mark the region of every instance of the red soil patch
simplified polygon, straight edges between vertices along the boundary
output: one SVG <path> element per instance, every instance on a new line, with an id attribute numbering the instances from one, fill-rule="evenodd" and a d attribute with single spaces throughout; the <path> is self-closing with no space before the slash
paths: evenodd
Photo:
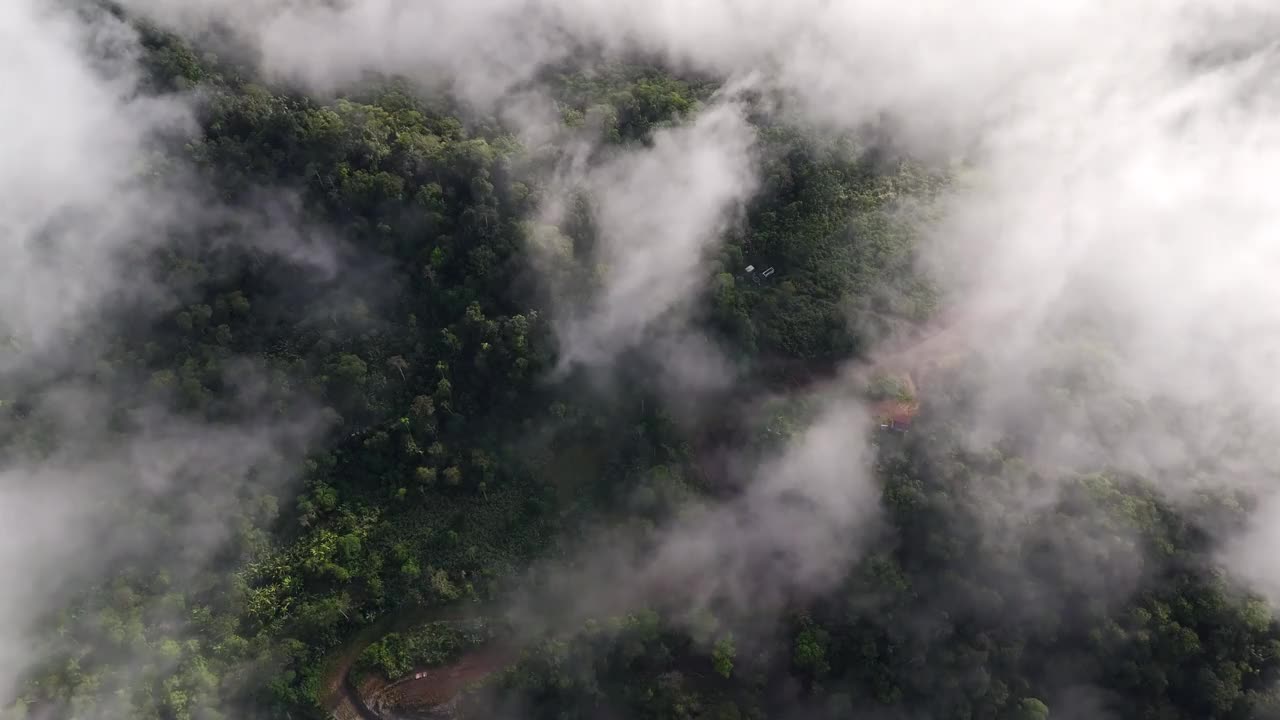
<path id="1" fill-rule="evenodd" d="M 423 711 L 449 703 L 466 687 L 510 666 L 518 659 L 518 653 L 508 647 L 484 646 L 466 654 L 456 662 L 447 666 L 419 668 L 405 678 L 394 683 L 367 697 L 370 705 L 375 708 L 394 708 L 411 711 Z"/>
<path id="2" fill-rule="evenodd" d="M 908 426 L 918 411 L 919 407 L 918 403 L 898 400 L 885 400 L 875 403 L 872 407 L 872 414 L 879 422 L 887 424 L 891 423 L 901 426 Z"/>

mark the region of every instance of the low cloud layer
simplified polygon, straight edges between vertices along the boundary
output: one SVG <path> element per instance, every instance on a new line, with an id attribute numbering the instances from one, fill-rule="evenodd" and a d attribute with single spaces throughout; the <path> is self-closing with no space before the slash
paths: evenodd
<path id="1" fill-rule="evenodd" d="M 719 102 L 688 124 L 656 132 L 651 147 L 624 153 L 571 179 L 571 189 L 588 194 L 600 237 L 589 263 L 599 269 L 599 289 L 586 309 L 562 308 L 569 317 L 560 323 L 564 364 L 608 365 L 622 352 L 657 340 L 651 332 L 661 321 L 667 321 L 666 331 L 678 331 L 679 321 L 706 278 L 706 257 L 740 213 L 755 186 L 752 157 L 755 136 L 737 102 Z M 689 367 L 686 376 L 698 376 L 696 367 Z"/>
<path id="2" fill-rule="evenodd" d="M 137 263 L 147 252 L 177 242 L 250 243 L 322 273 L 333 268 L 333 252 L 308 238 L 288 206 L 276 200 L 259 202 L 256 213 L 235 213 L 213 201 L 185 166 L 160 152 L 162 142 L 188 136 L 196 127 L 187 98 L 142 94 L 137 34 L 123 21 L 90 5 L 16 0 L 0 6 L 0 80 L 9 103 L 0 122 L 0 433 L 0 520 L 6 532 L 0 567 L 7 580 L 0 592 L 0 696 L 12 700 L 30 671 L 46 660 L 38 643 L 50 613 L 124 565 L 171 573 L 172 588 L 181 591 L 235 534 L 249 498 L 264 498 L 294 478 L 308 444 L 323 428 L 310 415 L 266 412 L 254 380 L 263 373 L 227 359 L 227 416 L 255 419 L 208 424 L 174 412 L 166 400 L 113 370 L 105 349 L 125 321 L 135 333 L 175 304 L 174 288 L 152 283 Z M 114 657 L 119 668 L 142 667 L 156 657 Z M 120 708 L 95 708 L 93 717 L 121 717 Z"/>
<path id="3" fill-rule="evenodd" d="M 789 608 L 837 586 L 878 529 L 879 488 L 868 469 L 876 452 L 865 431 L 871 420 L 849 384 L 837 381 L 798 401 L 786 401 L 787 408 L 773 408 L 764 430 L 778 445 L 759 463 L 739 463 L 735 470 L 745 480 L 743 492 L 728 500 L 690 503 L 654 526 L 645 521 L 602 529 L 590 534 L 591 541 L 561 557 L 535 568 L 535 575 L 547 581 L 538 591 L 514 600 L 515 625 L 530 636 L 575 630 L 583 621 L 659 607 L 672 620 L 697 628 L 711 616 L 741 637 L 760 638 L 775 629 L 768 623 Z"/>
<path id="4" fill-rule="evenodd" d="M 1280 335 L 1276 318 L 1279 212 L 1269 197 L 1280 166 L 1280 134 L 1274 121 L 1276 52 L 1265 31 L 1280 24 L 1280 9 L 1259 0 L 1220 2 L 1133 0 L 969 4 L 729 0 L 689 5 L 672 1 L 599 3 L 576 0 L 412 3 L 382 0 L 330 4 L 194 2 L 181 5 L 131 0 L 125 4 L 180 27 L 200 28 L 215 20 L 239 33 L 269 73 L 327 92 L 374 70 L 444 83 L 470 101 L 494 107 L 522 92 L 539 67 L 585 47 L 613 55 L 636 52 L 662 57 L 674 65 L 734 78 L 755 74 L 816 126 L 846 130 L 886 120 L 906 146 L 931 157 L 959 159 L 966 173 L 928 247 L 927 264 L 968 326 L 962 343 L 978 357 L 979 406 L 967 423 L 979 444 L 1040 415 L 1040 436 L 1028 440 L 1034 454 L 1053 464 L 1119 465 L 1149 472 L 1173 492 L 1204 482 L 1269 490 L 1277 460 L 1280 395 L 1268 388 Z M 731 106 L 716 105 L 682 129 L 659 136 L 653 148 L 587 177 L 601 197 L 610 263 L 596 307 L 569 327 L 570 345 L 585 357 L 608 357 L 698 282 L 698 260 L 724 223 L 724 210 L 749 194 L 749 139 Z M 1046 378 L 1063 379 L 1072 389 L 1052 407 L 1043 398 Z M 1209 478 L 1195 478 L 1190 469 L 1211 459 L 1217 467 Z"/>
<path id="5" fill-rule="evenodd" d="M 39 350 L 56 342 L 93 314 L 108 295 L 119 289 L 119 250 L 162 234 L 174 217 L 172 202 L 148 186 L 149 142 L 168 129 L 189 127 L 192 119 L 183 103 L 139 97 L 136 92 L 135 46 L 130 32 L 120 23 L 101 15 L 86 23 L 57 5 L 18 0 L 0 9 L 0 25 L 6 56 L 0 75 L 12 101 L 0 134 L 0 230 L 6 238 L 0 252 L 0 334 L 29 350 Z M 12 353 L 0 354 L 0 368 L 13 364 Z"/>
<path id="6" fill-rule="evenodd" d="M 690 9 L 687 3 L 483 0 L 418 3 L 377 0 L 325 3 L 126 0 L 123 5 L 190 32 L 229 26 L 269 74 L 327 93 L 376 70 L 447 85 L 471 102 L 494 109 L 518 98 L 540 67 L 584 48 L 616 55 L 635 51 L 727 78 L 755 77 L 815 126 L 844 131 L 883 121 L 912 149 L 931 158 L 955 159 L 964 172 L 929 243 L 926 263 L 968 328 L 962 342 L 976 357 L 977 408 L 965 420 L 977 444 L 1039 422 L 1024 444 L 1045 464 L 1131 467 L 1146 472 L 1175 496 L 1199 484 L 1273 491 L 1280 444 L 1280 393 L 1272 389 L 1270 372 L 1280 354 L 1279 208 L 1269 196 L 1280 175 L 1275 48 L 1265 32 L 1280 25 L 1280 9 L 1261 0 L 1158 0 L 943 3 L 717 0 Z M 603 237 L 601 289 L 581 316 L 562 320 L 566 343 L 581 361 L 606 362 L 697 292 L 703 259 L 752 190 L 752 133 L 733 102 L 711 103 L 685 126 L 657 134 L 652 147 L 628 153 L 581 177 L 596 196 Z M 0 217 L 32 242 L 60 211 L 38 190 L 66 183 L 67 195 L 110 218 L 130 191 L 122 169 L 140 156 L 148 126 L 121 122 L 139 111 L 87 68 L 71 21 L 42 18 L 29 1 L 6 6 L 19 57 L 43 58 L 51 74 L 29 92 L 58 118 L 17 128 L 3 146 L 16 201 Z M 838 518 L 801 543 L 824 543 L 865 523 L 868 497 L 847 498 L 844 479 L 861 488 L 868 460 L 853 449 L 826 463 L 830 438 L 855 433 L 857 405 L 822 416 L 783 457 L 805 456 L 788 488 Z M 773 528 L 796 526 L 787 505 L 763 482 L 747 492 L 759 544 L 736 535 L 738 509 L 702 519 L 695 534 L 674 526 L 670 562 L 722 570 L 728 583 L 782 540 Z M 15 287 L 43 273 L 67 289 L 38 302 L 14 291 L 12 307 L 28 309 L 1 319 L 33 337 L 70 323 L 109 285 L 108 277 L 45 268 L 24 252 Z M 1274 514 L 1265 503 L 1256 533 L 1225 557 L 1278 599 L 1271 569 L 1258 570 Z M 35 183 L 21 169 L 23 148 L 63 137 L 67 154 L 40 158 Z M 59 81 L 101 100 L 78 113 L 58 106 Z M 101 167 L 67 169 L 83 153 L 103 160 Z M 20 63 L 5 63 L 15 82 L 31 82 Z M 88 152 L 114 132 L 113 155 Z M 803 563 L 772 568 L 806 581 Z"/>

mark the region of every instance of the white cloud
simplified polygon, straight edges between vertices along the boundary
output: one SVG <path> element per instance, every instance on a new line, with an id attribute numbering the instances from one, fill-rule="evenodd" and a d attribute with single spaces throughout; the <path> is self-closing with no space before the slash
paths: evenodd
<path id="1" fill-rule="evenodd" d="M 445 1 L 426 3 L 367 0 L 331 5 L 210 0 L 182 4 L 128 0 L 173 22 L 224 20 L 239 30 L 271 72 L 329 90 L 374 69 L 448 83 L 473 102 L 496 103 L 543 65 L 583 46 L 657 53 L 669 61 L 734 77 L 755 71 L 817 124 L 850 129 L 886 116 L 915 149 L 965 158 L 971 173 L 930 243 L 930 266 L 964 312 L 977 314 L 967 341 L 989 364 L 970 425 L 976 433 L 1017 425 L 1031 412 L 1045 421 L 1037 454 L 1055 460 L 1117 463 L 1146 470 L 1173 492 L 1202 481 L 1190 469 L 1203 460 L 1217 465 L 1207 482 L 1269 490 L 1274 486 L 1280 398 L 1271 377 L 1279 345 L 1280 207 L 1270 197 L 1280 178 L 1280 127 L 1276 122 L 1275 49 L 1268 34 L 1280 24 L 1280 8 L 1263 0 L 1065 0 L 950 2 L 713 0 L 692 5 L 674 0 Z M 720 106 L 631 160 L 625 173 L 599 178 L 627 191 L 602 204 L 616 241 L 604 290 L 574 347 L 613 347 L 689 292 L 707 235 L 747 188 L 745 133 L 712 133 L 707 149 L 679 142 L 716 125 L 733 131 L 732 111 Z M 1044 370 L 1065 368 L 1096 375 L 1051 415 L 1041 401 Z M 705 202 L 688 203 L 663 185 L 672 180 Z M 665 205 L 648 217 L 634 197 Z"/>

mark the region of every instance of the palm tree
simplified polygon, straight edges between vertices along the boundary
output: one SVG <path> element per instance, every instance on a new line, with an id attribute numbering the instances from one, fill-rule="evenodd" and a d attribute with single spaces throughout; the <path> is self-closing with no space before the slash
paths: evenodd
<path id="1" fill-rule="evenodd" d="M 406 379 L 404 371 L 409 367 L 409 363 L 401 356 L 397 355 L 388 359 L 387 363 L 389 367 L 396 369 L 404 380 Z"/>

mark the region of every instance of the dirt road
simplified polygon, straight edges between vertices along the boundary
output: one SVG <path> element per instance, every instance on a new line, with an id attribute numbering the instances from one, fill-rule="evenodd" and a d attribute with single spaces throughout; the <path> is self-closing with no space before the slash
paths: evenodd
<path id="1" fill-rule="evenodd" d="M 450 714 L 452 703 L 466 687 L 508 667 L 519 658 L 518 650 L 495 643 L 477 648 L 465 654 L 455 662 L 445 666 L 418 668 L 405 678 L 362 695 L 363 699 L 373 712 L 381 716 L 404 714 L 423 716 L 432 714 L 445 715 Z"/>
<path id="2" fill-rule="evenodd" d="M 389 633 L 432 622 L 457 622 L 489 616 L 492 609 L 483 605 L 461 605 L 444 608 L 412 608 L 387 617 L 362 631 L 341 650 L 333 655 L 331 667 L 324 677 L 325 704 L 337 720 L 388 720 L 394 716 L 389 711 L 401 707 L 395 698 L 403 697 L 409 704 L 403 709 L 426 713 L 432 706 L 431 701 L 438 700 L 435 705 L 445 704 L 454 698 L 463 687 L 505 667 L 515 660 L 518 654 L 499 645 L 487 645 L 467 653 L 457 661 L 449 665 L 430 668 L 418 668 L 408 676 L 395 682 L 375 681 L 357 687 L 350 671 L 367 646 Z"/>

